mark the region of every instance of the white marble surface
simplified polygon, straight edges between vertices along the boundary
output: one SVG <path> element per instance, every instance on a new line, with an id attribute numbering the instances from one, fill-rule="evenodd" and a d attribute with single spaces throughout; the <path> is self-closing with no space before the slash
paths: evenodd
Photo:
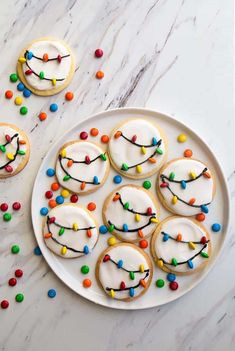
<path id="1" fill-rule="evenodd" d="M 52 143 L 70 127 L 89 114 L 111 108 L 127 106 L 143 106 L 169 113 L 193 128 L 206 139 L 220 160 L 229 182 L 234 210 L 235 196 L 234 124 L 233 104 L 233 0 L 134 0 L 130 1 L 118 0 L 45 1 L 3 0 L 0 5 L 1 74 L 0 99 L 0 120 L 16 123 L 28 132 L 31 142 L 32 156 L 26 170 L 10 180 L 0 181 L 0 202 L 18 199 L 23 203 L 23 209 L 8 225 L 0 221 L 0 299 L 7 297 L 11 302 L 11 308 L 5 311 L 0 310 L 0 349 L 9 351 L 70 350 L 155 350 L 173 351 L 195 350 L 232 351 L 235 347 L 235 299 L 234 266 L 235 246 L 233 217 L 229 236 L 219 260 L 204 282 L 191 292 L 179 300 L 159 308 L 136 312 L 111 310 L 97 306 L 79 297 L 63 285 L 52 272 L 43 259 L 35 256 L 32 251 L 36 244 L 30 221 L 30 201 L 32 185 L 42 158 Z M 6 101 L 3 95 L 6 88 L 17 88 L 8 82 L 8 75 L 15 70 L 16 59 L 20 49 L 33 38 L 51 35 L 67 40 L 74 50 L 79 67 L 71 85 L 77 100 L 70 104 L 63 104 L 63 93 L 51 98 L 31 97 L 27 103 L 30 111 L 27 116 L 21 116 L 13 101 Z M 25 301 L 21 304 L 14 303 L 15 288 L 8 288 L 7 282 L 17 266 L 23 267 L 25 274 L 17 288 L 25 294 Z M 46 109 L 53 100 L 60 104 L 59 112 L 49 116 L 46 122 L 40 123 L 36 116 L 41 109 Z M 100 61 L 93 59 L 93 51 L 98 47 L 104 48 L 105 57 Z M 16 242 L 21 245 L 21 255 L 15 256 L 9 253 L 9 247 Z M 47 299 L 47 290 L 52 287 L 57 288 L 58 296 L 53 300 Z M 98 67 L 105 71 L 105 77 L 101 82 L 93 78 Z"/>

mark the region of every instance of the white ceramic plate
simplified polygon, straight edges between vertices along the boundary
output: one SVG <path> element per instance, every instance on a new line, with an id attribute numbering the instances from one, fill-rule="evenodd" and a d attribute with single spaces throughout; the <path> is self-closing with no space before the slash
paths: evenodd
<path id="1" fill-rule="evenodd" d="M 98 304 L 117 309 L 141 309 L 159 306 L 176 299 L 193 289 L 206 275 L 212 267 L 221 250 L 226 235 L 229 222 L 229 197 L 226 181 L 218 161 L 206 143 L 194 132 L 183 124 L 172 118 L 161 113 L 145 109 L 130 108 L 111 110 L 96 114 L 87 119 L 80 122 L 55 143 L 44 159 L 38 172 L 35 182 L 32 197 L 32 219 L 35 235 L 43 255 L 50 267 L 61 280 L 78 294 Z M 124 302 L 109 298 L 97 284 L 94 271 L 97 258 L 103 249 L 107 248 L 107 240 L 110 234 L 102 235 L 92 254 L 75 259 L 63 259 L 53 254 L 45 245 L 42 235 L 42 224 L 43 218 L 40 214 L 40 208 L 48 205 L 44 195 L 45 191 L 50 189 L 50 185 L 55 179 L 46 176 L 46 170 L 55 166 L 57 150 L 67 141 L 78 139 L 81 131 L 88 131 L 93 127 L 97 127 L 100 133 L 98 137 L 89 137 L 88 139 L 99 143 L 101 134 L 109 134 L 115 125 L 129 118 L 146 118 L 157 123 L 165 132 L 169 141 L 168 160 L 182 156 L 185 148 L 193 149 L 194 157 L 205 162 L 215 174 L 217 187 L 216 195 L 206 219 L 203 223 L 210 232 L 213 251 L 212 257 L 204 270 L 186 277 L 177 277 L 179 288 L 175 291 L 170 290 L 166 278 L 166 273 L 162 272 L 158 267 L 154 266 L 154 271 L 152 284 L 144 296 L 132 302 Z M 94 193 L 86 196 L 79 196 L 79 203 L 86 205 L 91 201 L 97 204 L 95 214 L 100 225 L 103 224 L 101 214 L 103 201 L 110 192 L 117 186 L 113 181 L 113 177 L 116 173 L 112 168 L 110 174 L 104 186 Z M 222 230 L 218 233 L 213 233 L 210 228 L 214 222 L 222 223 Z M 177 136 L 181 133 L 185 133 L 188 137 L 188 141 L 182 144 L 177 142 Z M 92 285 L 88 290 L 83 287 L 82 282 L 85 277 L 92 279 Z M 81 266 L 85 264 L 91 268 L 88 276 L 84 276 L 80 271 Z M 144 180 L 133 181 L 123 177 L 122 185 L 132 183 L 141 185 Z M 160 278 L 164 279 L 166 283 L 163 288 L 156 288 L 155 281 Z M 161 206 L 160 220 L 171 215 Z M 156 175 L 149 178 L 153 184 L 151 190 L 156 197 L 155 183 Z"/>

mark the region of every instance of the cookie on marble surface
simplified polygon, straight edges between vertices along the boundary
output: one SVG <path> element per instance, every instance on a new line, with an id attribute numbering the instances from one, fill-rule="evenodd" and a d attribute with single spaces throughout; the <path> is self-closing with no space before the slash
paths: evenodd
<path id="1" fill-rule="evenodd" d="M 17 65 L 17 71 L 20 79 L 26 87 L 36 95 L 46 96 L 55 95 L 67 87 L 73 77 L 75 68 L 73 55 L 70 48 L 63 41 L 53 38 L 48 37 L 35 40 L 28 45 L 20 54 Z"/>
<path id="2" fill-rule="evenodd" d="M 158 203 L 151 193 L 140 186 L 129 184 L 131 185 L 126 185 L 116 188 L 106 199 L 104 203 L 102 213 L 104 222 L 110 232 L 116 236 L 119 240 L 127 242 L 137 242 L 142 239 L 150 236 L 156 228 L 160 211 Z"/>
<path id="3" fill-rule="evenodd" d="M 108 150 L 110 157 L 110 162 L 117 171 L 128 178 L 139 179 L 152 175 L 157 172 L 164 163 L 167 155 L 167 148 L 166 139 L 161 129 L 157 126 L 145 119 L 130 119 L 114 128 L 111 134 Z"/>
<path id="4" fill-rule="evenodd" d="M 28 162 L 30 153 L 30 148 L 29 141 L 25 133 L 16 126 L 8 123 L 0 123 L 0 178 L 7 178 L 15 175 L 21 171 L 25 167 Z"/>
<path id="5" fill-rule="evenodd" d="M 93 215 L 82 206 L 69 203 L 68 203 L 54 207 L 48 214 L 43 224 L 43 235 L 45 243 L 50 250 L 56 254 L 64 258 L 74 258 L 89 254 L 92 252 L 98 240 L 99 235 L 97 227 L 97 223 Z"/>
<path id="6" fill-rule="evenodd" d="M 210 169 L 202 162 L 195 159 L 180 158 L 172 160 L 162 167 L 159 173 L 157 184 L 157 192 L 160 200 L 165 207 L 172 213 L 184 216 L 192 216 L 201 212 L 208 213 L 209 209 L 208 207 L 213 200 L 215 192 L 215 182 L 214 177 Z"/>
<path id="7" fill-rule="evenodd" d="M 85 141 L 71 141 L 62 146 L 57 157 L 56 166 L 56 176 L 60 184 L 65 188 L 81 195 L 90 193 L 95 191 L 104 184 L 109 174 L 110 166 L 106 152 L 99 146 L 94 143 Z"/>
<path id="8" fill-rule="evenodd" d="M 149 256 L 142 250 L 133 244 L 125 243 L 121 243 L 110 247 L 101 253 L 96 264 L 96 278 L 107 295 L 115 299 L 126 301 L 132 301 L 143 295 L 147 290 L 151 282 L 153 273 L 153 267 Z"/>
<path id="9" fill-rule="evenodd" d="M 183 275 L 184 274 L 190 274 L 203 268 L 208 263 L 211 252 L 211 248 L 210 237 L 205 227 L 194 220 L 186 217 L 175 216 L 171 216 L 162 221 L 158 226 L 152 237 L 151 244 L 151 253 L 158 267 L 167 272 L 171 272 Z"/>

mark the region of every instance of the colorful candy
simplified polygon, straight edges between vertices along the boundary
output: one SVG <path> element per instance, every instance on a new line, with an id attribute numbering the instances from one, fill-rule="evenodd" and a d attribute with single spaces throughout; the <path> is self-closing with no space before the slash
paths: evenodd
<path id="1" fill-rule="evenodd" d="M 214 223 L 211 227 L 212 231 L 215 232 L 219 232 L 221 229 L 221 225 L 218 223 Z"/>
<path id="2" fill-rule="evenodd" d="M 185 157 L 189 158 L 193 156 L 193 153 L 191 149 L 186 149 L 184 152 L 184 157 Z"/>
<path id="3" fill-rule="evenodd" d="M 60 195 L 56 197 L 56 203 L 59 204 L 63 204 L 64 202 L 64 197 Z"/>
<path id="4" fill-rule="evenodd" d="M 55 298 L 57 293 L 56 294 L 56 290 L 54 289 L 49 289 L 47 293 L 48 297 L 51 298 Z"/>
<path id="5" fill-rule="evenodd" d="M 39 246 L 36 246 L 34 249 L 34 254 L 37 256 L 41 256 L 42 254 L 42 253 Z"/>
<path id="6" fill-rule="evenodd" d="M 198 214 L 197 214 L 195 218 L 196 218 L 197 221 L 201 222 L 205 220 L 205 214 L 204 213 L 200 213 Z"/>
<path id="7" fill-rule="evenodd" d="M 145 249 L 148 247 L 148 241 L 144 239 L 143 239 L 139 241 L 139 246 L 140 248 Z"/>
<path id="8" fill-rule="evenodd" d="M 15 269 L 15 277 L 20 278 L 23 276 L 23 271 L 21 269 L 17 269 L 16 271 Z"/>
<path id="9" fill-rule="evenodd" d="M 73 92 L 68 92 L 65 94 L 65 98 L 68 102 L 69 101 L 73 100 L 74 96 Z"/>
<path id="10" fill-rule="evenodd" d="M 14 101 L 15 105 L 16 105 L 20 106 L 23 102 L 23 100 L 21 96 L 17 96 Z"/>
<path id="11" fill-rule="evenodd" d="M 91 136 L 95 137 L 99 134 L 99 130 L 96 128 L 91 128 L 90 133 Z"/>
<path id="12" fill-rule="evenodd" d="M 109 141 L 109 136 L 107 135 L 102 135 L 101 138 L 101 142 L 107 144 Z"/>
<path id="13" fill-rule="evenodd" d="M 102 79 L 104 76 L 104 72 L 102 71 L 97 71 L 96 74 L 96 78 L 98 79 Z"/>
<path id="14" fill-rule="evenodd" d="M 176 279 L 176 275 L 172 273 L 168 273 L 167 276 L 167 280 L 170 282 L 174 282 Z"/>
<path id="15" fill-rule="evenodd" d="M 43 121 L 47 118 L 47 114 L 45 112 L 41 112 L 38 117 L 39 117 L 40 120 Z"/>
<path id="16" fill-rule="evenodd" d="M 48 213 L 48 208 L 44 207 L 43 206 L 40 210 L 40 213 L 42 216 L 46 216 Z"/>
<path id="17" fill-rule="evenodd" d="M 50 111 L 52 112 L 56 112 L 58 109 L 58 105 L 56 103 L 52 103 L 50 106 Z"/>
<path id="18" fill-rule="evenodd" d="M 122 181 L 122 177 L 119 175 L 115 175 L 113 178 L 114 183 L 116 184 L 120 184 Z"/>
<path id="19" fill-rule="evenodd" d="M 177 138 L 177 140 L 179 143 L 183 143 L 186 142 L 187 138 L 187 136 L 186 135 L 182 133 L 183 134 L 179 134 Z"/>
<path id="20" fill-rule="evenodd" d="M 46 175 L 50 177 L 53 177 L 55 174 L 55 170 L 52 168 L 48 168 L 46 172 Z"/>
<path id="21" fill-rule="evenodd" d="M 20 210 L 21 206 L 22 205 L 18 202 L 14 202 L 12 205 L 13 210 L 17 211 Z"/>
<path id="22" fill-rule="evenodd" d="M 18 79 L 18 75 L 16 73 L 12 73 L 9 78 L 11 82 L 15 83 L 15 81 L 16 83 Z"/>
<path id="23" fill-rule="evenodd" d="M 9 306 L 9 302 L 6 300 L 2 300 L 1 303 L 1 308 L 3 309 L 7 309 Z"/>
<path id="24" fill-rule="evenodd" d="M 143 187 L 146 189 L 150 189 L 152 185 L 150 181 L 147 180 L 143 182 Z"/>
<path id="25" fill-rule="evenodd" d="M 76 203 L 78 201 L 78 197 L 77 194 L 72 194 L 70 198 L 70 200 L 72 203 Z"/>
<path id="26" fill-rule="evenodd" d="M 113 236 L 109 238 L 108 237 L 107 244 L 110 246 L 112 246 L 116 244 L 117 242 L 116 238 Z"/>
<path id="27" fill-rule="evenodd" d="M 6 212 L 8 209 L 8 204 L 6 203 L 2 203 L 0 206 L 0 208 L 2 212 Z"/>
<path id="28" fill-rule="evenodd" d="M 17 245 L 13 245 L 11 248 L 12 255 L 13 254 L 18 254 L 20 251 L 20 247 Z"/>
<path id="29" fill-rule="evenodd" d="M 84 288 L 88 288 L 91 287 L 92 283 L 90 279 L 84 279 L 83 282 L 83 286 Z"/>
<path id="30" fill-rule="evenodd" d="M 90 211 L 94 211 L 96 208 L 96 204 L 94 202 L 90 202 L 89 204 L 88 202 L 87 209 Z"/>
<path id="31" fill-rule="evenodd" d="M 103 50 L 101 49 L 96 49 L 94 55 L 95 53 L 95 57 L 97 58 L 101 58 L 103 55 Z"/>
<path id="32" fill-rule="evenodd" d="M 164 287 L 165 283 L 163 279 L 159 279 L 156 281 L 156 285 L 159 289 L 160 288 Z"/>
<path id="33" fill-rule="evenodd" d="M 59 183 L 55 183 L 57 182 L 51 184 L 51 190 L 56 191 L 60 188 L 60 187 Z"/>
<path id="34" fill-rule="evenodd" d="M 28 108 L 26 106 L 22 106 L 20 109 L 20 114 L 22 115 L 26 115 L 28 112 Z"/>
<path id="35" fill-rule="evenodd" d="M 21 82 L 19 82 L 17 86 L 17 90 L 19 91 L 23 91 L 25 87 L 23 83 Z"/>
<path id="36" fill-rule="evenodd" d="M 80 139 L 85 140 L 88 138 L 88 133 L 84 131 L 83 130 L 80 134 Z"/>
<path id="37" fill-rule="evenodd" d="M 171 290 L 177 290 L 178 288 L 178 283 L 175 281 L 171 281 L 173 282 L 170 282 L 169 286 Z"/>
<path id="38" fill-rule="evenodd" d="M 99 232 L 102 234 L 106 234 L 108 232 L 108 228 L 104 225 L 101 225 L 99 228 Z"/>
<path id="39" fill-rule="evenodd" d="M 4 221 L 8 222 L 12 219 L 12 215 L 9 213 L 4 213 L 3 218 Z"/>
<path id="40" fill-rule="evenodd" d="M 10 278 L 8 282 L 8 285 L 13 287 L 14 286 L 17 284 L 17 280 L 14 278 Z"/>
<path id="41" fill-rule="evenodd" d="M 13 96 L 13 92 L 11 90 L 7 90 L 5 93 L 5 98 L 7 99 L 11 99 Z"/>
<path id="42" fill-rule="evenodd" d="M 31 91 L 25 88 L 23 91 L 23 95 L 25 98 L 29 98 L 31 95 L 32 94 Z"/>

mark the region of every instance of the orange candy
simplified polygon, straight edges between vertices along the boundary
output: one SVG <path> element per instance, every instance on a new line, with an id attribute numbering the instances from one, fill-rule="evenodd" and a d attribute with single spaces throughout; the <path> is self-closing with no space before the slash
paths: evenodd
<path id="1" fill-rule="evenodd" d="M 52 234 L 50 233 L 45 233 L 44 236 L 45 239 L 48 239 L 52 237 Z"/>
<path id="2" fill-rule="evenodd" d="M 115 195 L 113 198 L 114 203 L 115 201 L 119 200 L 120 196 L 119 194 L 115 194 Z"/>
<path id="3" fill-rule="evenodd" d="M 73 160 L 68 160 L 67 165 L 67 167 L 71 167 L 73 164 Z"/>
<path id="4" fill-rule="evenodd" d="M 142 237 L 144 236 L 142 230 L 140 228 L 138 231 L 138 235 L 140 238 L 144 238 Z"/>
<path id="5" fill-rule="evenodd" d="M 195 198 L 191 198 L 189 201 L 189 205 L 193 205 L 195 203 L 196 199 Z"/>
<path id="6" fill-rule="evenodd" d="M 48 202 L 48 206 L 51 208 L 53 208 L 57 206 L 57 204 L 55 200 L 53 199 L 52 199 Z"/>
<path id="7" fill-rule="evenodd" d="M 56 191 L 60 188 L 60 185 L 57 183 L 52 183 L 51 186 L 51 190 Z"/>
<path id="8" fill-rule="evenodd" d="M 197 221 L 201 222 L 205 220 L 205 214 L 204 213 L 200 213 L 198 214 L 197 214 L 195 218 L 196 218 Z"/>
<path id="9" fill-rule="evenodd" d="M 85 189 L 86 183 L 84 182 L 82 182 L 80 186 L 80 189 L 83 190 Z"/>
<path id="10" fill-rule="evenodd" d="M 90 279 L 84 279 L 83 282 L 83 287 L 87 288 L 91 287 L 92 283 Z"/>
<path id="11" fill-rule="evenodd" d="M 7 90 L 5 93 L 5 98 L 7 99 L 11 99 L 13 96 L 13 92 L 11 90 Z"/>
<path id="12" fill-rule="evenodd" d="M 182 234 L 179 233 L 176 238 L 177 241 L 181 241 L 182 239 Z"/>
<path id="13" fill-rule="evenodd" d="M 119 138 L 122 134 L 122 132 L 121 131 L 117 131 L 114 136 L 115 139 Z"/>
<path id="14" fill-rule="evenodd" d="M 48 61 L 49 57 L 47 53 L 46 52 L 43 56 L 43 61 L 46 62 Z"/>
<path id="15" fill-rule="evenodd" d="M 39 117 L 40 120 L 43 121 L 47 118 L 47 114 L 45 112 L 41 112 L 38 117 Z"/>
<path id="16" fill-rule="evenodd" d="M 139 247 L 143 249 L 146 249 L 148 246 L 148 241 L 144 239 L 142 240 L 140 240 L 139 243 Z"/>
<path id="17" fill-rule="evenodd" d="M 94 202 L 90 202 L 89 204 L 88 202 L 87 209 L 90 211 L 94 211 L 96 208 L 96 204 Z"/>
<path id="18" fill-rule="evenodd" d="M 191 156 L 192 158 L 193 153 L 191 149 L 186 149 L 184 152 L 184 157 L 190 158 Z"/>
<path id="19" fill-rule="evenodd" d="M 91 136 L 95 136 L 94 137 L 98 135 L 99 134 L 99 130 L 96 128 L 92 128 L 90 131 Z"/>
<path id="20" fill-rule="evenodd" d="M 102 135 L 101 138 L 102 143 L 108 143 L 109 141 L 109 136 L 107 135 Z"/>
<path id="21" fill-rule="evenodd" d="M 102 79 L 104 76 L 104 72 L 102 71 L 97 71 L 96 74 L 96 78 L 98 79 Z"/>
<path id="22" fill-rule="evenodd" d="M 147 160 L 151 163 L 156 163 L 156 159 L 154 158 L 150 158 Z"/>
<path id="23" fill-rule="evenodd" d="M 65 98 L 68 102 L 69 101 L 73 100 L 74 96 L 73 92 L 68 92 L 65 94 Z"/>

